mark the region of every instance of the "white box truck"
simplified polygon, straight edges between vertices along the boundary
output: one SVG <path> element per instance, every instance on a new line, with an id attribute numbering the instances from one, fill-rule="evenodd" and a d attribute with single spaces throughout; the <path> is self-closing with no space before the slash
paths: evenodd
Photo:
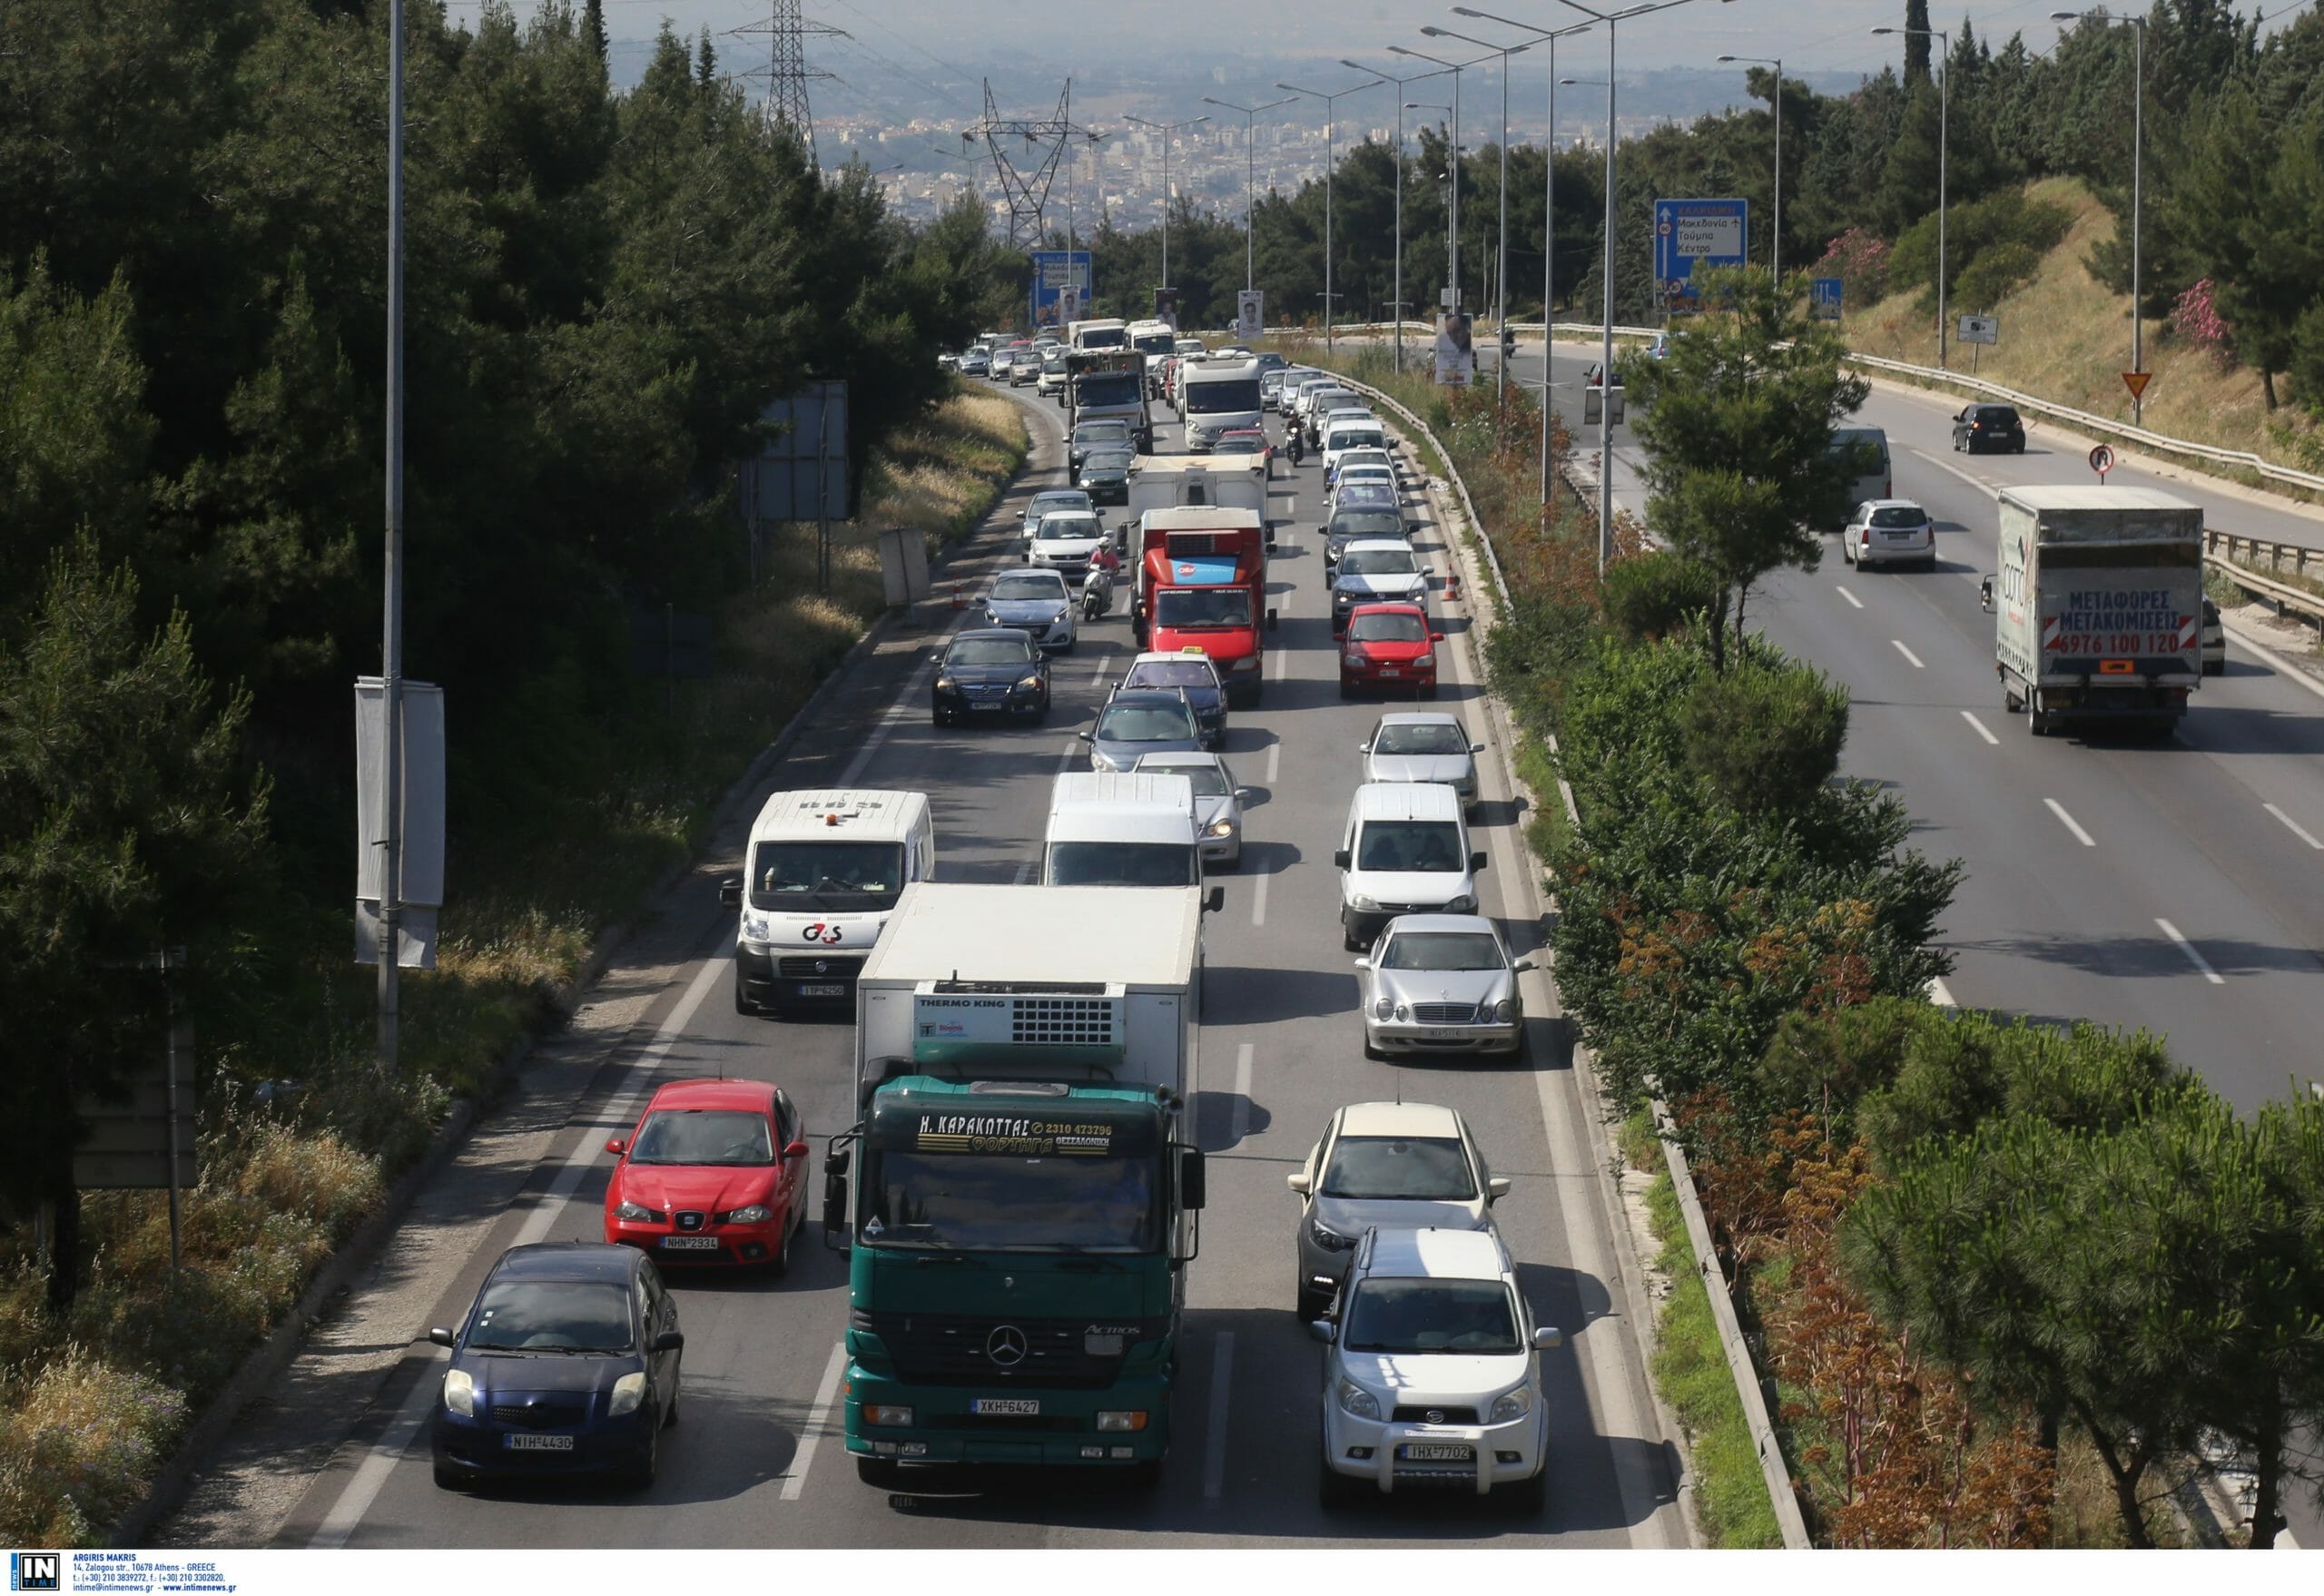
<path id="1" fill-rule="evenodd" d="M 2169 734 L 2201 683 L 2203 531 L 2201 507 L 2158 490 L 2128 487 L 2007 487 L 1998 492 L 1998 573 L 1990 593 L 1996 623 L 1996 667 L 2007 711 L 2024 711 L 2030 733 L 2040 736 L 2072 721 L 2132 722 Z"/>

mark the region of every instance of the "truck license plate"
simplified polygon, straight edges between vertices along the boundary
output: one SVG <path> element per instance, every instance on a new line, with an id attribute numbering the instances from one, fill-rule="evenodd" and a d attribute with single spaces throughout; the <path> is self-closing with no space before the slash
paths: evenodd
<path id="1" fill-rule="evenodd" d="M 1039 1416 L 1040 1410 L 1040 1400 L 1032 1398 L 977 1398 L 971 1400 L 971 1414 L 994 1416 Z"/>
<path id="2" fill-rule="evenodd" d="M 666 1250 L 694 1251 L 716 1251 L 720 1245 L 718 1239 L 712 1236 L 671 1235 L 661 1237 L 660 1246 Z"/>
<path id="3" fill-rule="evenodd" d="M 846 995 L 845 983 L 803 983 L 798 988 L 801 998 L 840 998 Z"/>
<path id="4" fill-rule="evenodd" d="M 1399 1455 L 1408 1462 L 1472 1462 L 1474 1458 L 1473 1445 L 1463 1443 L 1408 1443 L 1399 1447 Z"/>
<path id="5" fill-rule="evenodd" d="M 509 1450 L 569 1452 L 573 1450 L 575 1438 L 569 1434 L 508 1433 L 504 1438 L 505 1447 Z"/>

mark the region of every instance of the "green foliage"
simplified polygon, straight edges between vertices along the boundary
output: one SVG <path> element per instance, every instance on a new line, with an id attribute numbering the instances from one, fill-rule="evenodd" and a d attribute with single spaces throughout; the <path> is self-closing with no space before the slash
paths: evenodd
<path id="1" fill-rule="evenodd" d="M 1678 722 L 1686 740 L 1686 766 L 1720 803 L 1748 816 L 1800 813 L 1837 772 L 1848 719 L 1848 692 L 1812 667 L 1751 663 L 1696 682 L 1679 706 Z"/>
<path id="2" fill-rule="evenodd" d="M 2041 257 L 2063 239 L 2073 219 L 2064 206 L 2032 199 L 2014 187 L 1968 203 L 1955 202 L 1947 211 L 1945 243 L 1952 304 L 1964 309 L 1991 306 L 2033 274 Z M 1890 290 L 1924 286 L 1926 303 L 1934 308 L 1938 229 L 1934 211 L 1905 230 L 1896 242 L 1891 263 Z"/>
<path id="3" fill-rule="evenodd" d="M 1606 573 L 1600 594 L 1608 626 L 1623 641 L 1633 644 L 1653 642 L 1705 621 L 1719 601 L 1719 578 L 1714 570 L 1671 550 L 1659 550 L 1614 563 Z"/>
<path id="4" fill-rule="evenodd" d="M 2012 241 L 1983 250 L 1955 279 L 1954 286 L 1960 306 L 1989 311 L 2035 275 L 2042 257 L 2031 245 Z"/>
<path id="5" fill-rule="evenodd" d="M 1916 1033 L 1935 1018 L 1935 1011 L 1919 997 L 1886 997 L 1823 1013 L 1797 1012 L 1784 1017 L 1759 1063 L 1771 1097 L 1782 1106 L 1831 1116 L 1836 1122 L 1845 1122 L 1862 1098 L 1895 1081 Z"/>

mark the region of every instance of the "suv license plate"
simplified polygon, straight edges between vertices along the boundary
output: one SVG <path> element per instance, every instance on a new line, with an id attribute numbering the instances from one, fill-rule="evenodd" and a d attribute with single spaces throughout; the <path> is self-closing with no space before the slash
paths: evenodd
<path id="1" fill-rule="evenodd" d="M 504 1446 L 509 1450 L 569 1452 L 573 1450 L 575 1438 L 569 1434 L 510 1433 L 504 1436 Z"/>
<path id="2" fill-rule="evenodd" d="M 717 1238 L 712 1236 L 671 1235 L 661 1237 L 660 1246 L 666 1250 L 696 1251 L 716 1251 L 720 1245 Z"/>
<path id="3" fill-rule="evenodd" d="M 1040 1400 L 1032 1398 L 979 1398 L 971 1400 L 970 1410 L 973 1414 L 997 1416 L 1039 1416 L 1040 1410 Z"/>
<path id="4" fill-rule="evenodd" d="M 803 983 L 798 990 L 801 998 L 840 998 L 846 995 L 845 983 Z"/>
<path id="5" fill-rule="evenodd" d="M 1472 1462 L 1474 1458 L 1474 1446 L 1465 1443 L 1408 1443 L 1399 1447 L 1399 1455 L 1406 1461 L 1418 1462 Z"/>

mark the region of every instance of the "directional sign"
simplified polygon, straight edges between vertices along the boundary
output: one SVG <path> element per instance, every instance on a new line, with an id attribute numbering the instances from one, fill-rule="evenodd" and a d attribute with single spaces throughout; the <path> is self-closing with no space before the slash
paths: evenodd
<path id="1" fill-rule="evenodd" d="M 1748 233 L 1748 202 L 1740 198 L 1724 199 L 1657 200 L 1654 212 L 1655 275 L 1671 297 L 1693 299 L 1695 293 L 1690 279 L 1697 263 L 1711 267 L 1739 266 L 1745 264 Z"/>
<path id="2" fill-rule="evenodd" d="M 2122 372 L 2122 378 L 2134 401 L 2142 399 L 2143 391 L 2151 380 L 2151 373 L 2143 371 Z"/>
<path id="3" fill-rule="evenodd" d="M 2103 444 L 2095 445 L 2089 452 L 2088 462 L 2092 469 L 2100 476 L 2102 482 L 2114 466 L 2114 456 L 2110 447 Z"/>
<path id="4" fill-rule="evenodd" d="M 1029 251 L 1031 267 L 1029 309 L 1034 327 L 1054 326 L 1062 330 L 1062 323 L 1074 318 L 1066 312 L 1060 301 L 1065 290 L 1072 289 L 1075 310 L 1088 303 L 1091 293 L 1091 252 L 1086 250 L 1069 251 Z"/>
<path id="5" fill-rule="evenodd" d="M 1998 318 L 1990 316 L 1965 315 L 1959 318 L 1956 331 L 1957 340 L 1965 344 L 1994 345 L 1998 341 Z"/>
<path id="6" fill-rule="evenodd" d="M 1841 319 L 1844 292 L 1844 280 L 1837 277 L 1824 277 L 1811 280 L 1811 307 L 1815 320 L 1837 321 Z"/>

